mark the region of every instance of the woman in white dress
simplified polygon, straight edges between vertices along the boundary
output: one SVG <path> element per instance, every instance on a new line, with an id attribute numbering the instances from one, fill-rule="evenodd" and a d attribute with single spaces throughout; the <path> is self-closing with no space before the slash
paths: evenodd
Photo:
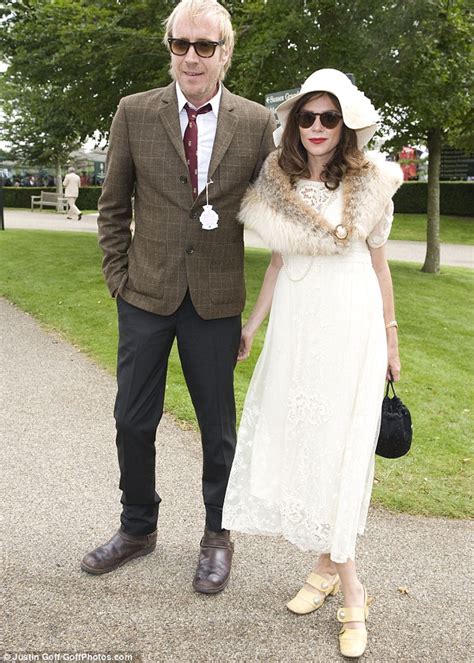
<path id="1" fill-rule="evenodd" d="M 223 527 L 255 534 L 282 535 L 303 550 L 311 550 L 319 555 L 305 585 L 287 605 L 291 611 L 302 614 L 314 611 L 342 586 L 344 605 L 336 617 L 343 624 L 339 637 L 342 655 L 360 657 L 366 646 L 367 593 L 357 576 L 355 562 L 356 537 L 364 531 L 372 486 L 374 459 L 385 379 L 389 374 L 398 381 L 400 368 L 391 276 L 384 252 L 393 216 L 392 196 L 403 180 L 399 166 L 362 150 L 377 129 L 378 115 L 369 100 L 341 71 L 325 69 L 313 73 L 304 83 L 299 94 L 280 105 L 277 111 L 281 125 L 274 139 L 279 149 L 268 157 L 257 180 L 244 199 L 240 217 L 245 226 L 257 232 L 273 252 L 256 305 L 243 329 L 239 360 L 248 357 L 256 331 L 271 310 L 265 342 L 247 394 L 223 514 Z"/>

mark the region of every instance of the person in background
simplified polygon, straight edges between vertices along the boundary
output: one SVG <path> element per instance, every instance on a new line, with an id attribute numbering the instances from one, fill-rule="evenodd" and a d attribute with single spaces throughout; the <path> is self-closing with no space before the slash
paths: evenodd
<path id="1" fill-rule="evenodd" d="M 71 166 L 68 168 L 68 172 L 64 178 L 63 182 L 64 190 L 64 196 L 66 197 L 68 205 L 67 219 L 79 220 L 82 218 L 82 214 L 76 205 L 76 200 L 79 195 L 80 183 L 80 177 L 75 172 L 75 168 Z"/>

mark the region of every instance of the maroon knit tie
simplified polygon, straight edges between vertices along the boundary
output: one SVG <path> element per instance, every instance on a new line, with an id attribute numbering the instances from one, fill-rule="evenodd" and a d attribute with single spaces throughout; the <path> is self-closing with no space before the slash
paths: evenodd
<path id="1" fill-rule="evenodd" d="M 183 136 L 184 148 L 188 166 L 192 187 L 193 199 L 197 198 L 198 192 L 198 132 L 196 119 L 198 115 L 212 111 L 212 107 L 209 103 L 197 110 L 193 109 L 186 103 L 184 107 L 188 116 L 188 124 Z"/>

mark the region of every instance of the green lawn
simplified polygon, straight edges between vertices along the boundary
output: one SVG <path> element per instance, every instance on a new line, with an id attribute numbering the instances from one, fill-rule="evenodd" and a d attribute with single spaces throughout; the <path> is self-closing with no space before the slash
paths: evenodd
<path id="1" fill-rule="evenodd" d="M 440 218 L 440 236 L 441 242 L 465 244 L 474 245 L 474 218 L 464 217 L 448 216 L 442 215 Z M 421 241 L 426 242 L 426 234 L 427 220 L 426 215 L 418 214 L 396 214 L 394 220 L 390 235 L 390 239 L 400 240 Z"/>
<path id="2" fill-rule="evenodd" d="M 392 268 L 397 304 L 397 318 L 400 324 L 401 352 L 403 373 L 398 393 L 410 407 L 414 421 L 414 447 L 407 457 L 396 460 L 377 459 L 374 500 L 388 508 L 412 513 L 467 517 L 472 513 L 469 501 L 469 482 L 472 476 L 470 458 L 473 433 L 471 410 L 473 399 L 472 374 L 473 365 L 474 271 L 447 267 L 437 276 L 422 273 L 417 264 L 393 262 Z M 103 283 L 100 267 L 100 256 L 95 236 L 91 234 L 8 230 L 0 234 L 0 293 L 80 347 L 109 371 L 114 372 L 117 335 L 115 306 Z M 183 422 L 194 422 L 194 414 L 181 374 L 177 353 L 172 351 L 165 408 Z M 268 252 L 249 249 L 246 255 L 246 266 L 248 298 L 245 316 L 255 300 L 268 259 Z M 237 404 L 240 412 L 250 376 L 263 341 L 263 329 L 255 343 L 251 359 L 238 366 L 235 379 Z"/>

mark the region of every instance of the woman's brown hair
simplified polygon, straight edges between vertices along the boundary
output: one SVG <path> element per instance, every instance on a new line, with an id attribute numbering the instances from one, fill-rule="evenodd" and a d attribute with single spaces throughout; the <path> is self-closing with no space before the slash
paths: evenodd
<path id="1" fill-rule="evenodd" d="M 289 176 L 293 185 L 298 178 L 310 178 L 310 171 L 308 165 L 307 151 L 301 143 L 297 115 L 301 109 L 309 100 L 327 94 L 342 114 L 342 111 L 337 97 L 327 92 L 311 92 L 300 98 L 290 111 L 282 137 L 282 147 L 278 162 L 283 171 Z M 355 130 L 349 128 L 343 123 L 340 140 L 332 157 L 325 166 L 321 175 L 321 179 L 325 184 L 327 188 L 333 190 L 337 189 L 345 174 L 349 173 L 356 174 L 368 166 L 368 162 L 357 145 L 357 136 Z"/>

